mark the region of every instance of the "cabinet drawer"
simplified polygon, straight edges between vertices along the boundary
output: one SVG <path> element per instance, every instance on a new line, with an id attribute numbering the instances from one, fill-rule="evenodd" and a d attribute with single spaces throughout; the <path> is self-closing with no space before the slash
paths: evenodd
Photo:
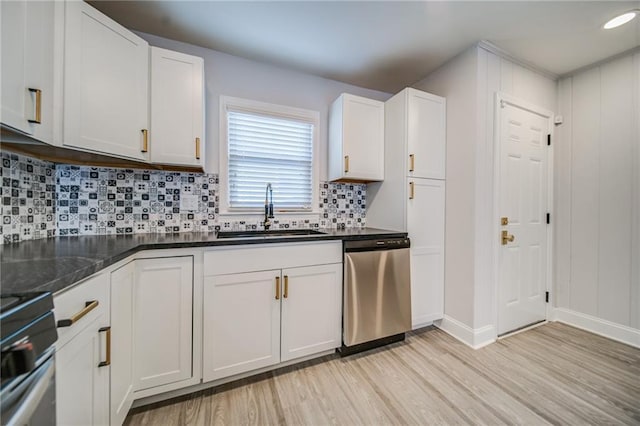
<path id="1" fill-rule="evenodd" d="M 54 295 L 54 311 L 56 322 L 74 319 L 72 324 L 65 326 L 58 326 L 57 330 L 58 334 L 58 340 L 56 344 L 57 349 L 61 348 L 80 332 L 97 318 L 103 314 L 107 325 L 109 321 L 109 274 L 101 274 L 89 278 L 71 289 L 60 294 Z M 98 302 L 96 306 L 91 309 L 88 305 L 94 302 Z"/>
<path id="2" fill-rule="evenodd" d="M 324 242 L 281 244 L 266 244 L 247 246 L 231 246 L 216 248 L 204 253 L 204 275 L 208 276 L 286 268 L 291 267 L 337 263 L 342 263 L 342 241 L 328 241 Z"/>

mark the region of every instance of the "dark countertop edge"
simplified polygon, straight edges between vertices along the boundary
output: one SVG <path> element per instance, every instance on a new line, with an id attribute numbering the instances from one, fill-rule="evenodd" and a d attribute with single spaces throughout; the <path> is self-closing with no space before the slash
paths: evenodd
<path id="1" fill-rule="evenodd" d="M 29 288 L 19 290 L 20 293 L 43 291 L 50 291 L 55 294 L 65 291 L 81 281 L 133 255 L 142 251 L 170 249 L 179 249 L 227 246 L 286 243 L 306 242 L 339 240 L 343 241 L 366 240 L 380 238 L 405 238 L 409 235 L 405 232 L 368 228 L 364 228 L 364 231 L 352 231 L 328 230 L 327 234 L 317 234 L 305 236 L 262 237 L 215 239 L 204 239 L 196 241 L 171 241 L 134 243 L 128 248 L 96 261 L 90 265 L 78 268 L 68 273 Z"/>

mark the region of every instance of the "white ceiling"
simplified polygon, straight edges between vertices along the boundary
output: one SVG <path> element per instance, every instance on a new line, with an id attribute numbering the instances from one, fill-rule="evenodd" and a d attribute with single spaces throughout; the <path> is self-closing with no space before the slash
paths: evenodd
<path id="1" fill-rule="evenodd" d="M 553 74 L 562 75 L 636 47 L 640 46 L 640 18 L 614 30 L 601 29 L 604 22 L 622 12 L 640 7 L 640 1 L 416 1 L 410 2 L 386 1 L 90 1 L 92 5 L 128 28 L 205 47 L 243 57 L 271 63 L 372 89 L 394 92 L 421 79 L 448 60 L 481 40 L 485 40 L 517 57 Z"/>

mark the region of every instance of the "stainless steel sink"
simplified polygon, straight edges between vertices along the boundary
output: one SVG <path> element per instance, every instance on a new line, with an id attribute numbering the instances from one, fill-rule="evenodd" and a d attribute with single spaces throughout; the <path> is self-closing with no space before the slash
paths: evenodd
<path id="1" fill-rule="evenodd" d="M 217 238 L 241 238 L 264 237 L 275 237 L 298 236 L 321 235 L 326 233 L 324 232 L 311 229 L 279 229 L 275 230 L 267 230 L 245 231 L 217 231 Z"/>

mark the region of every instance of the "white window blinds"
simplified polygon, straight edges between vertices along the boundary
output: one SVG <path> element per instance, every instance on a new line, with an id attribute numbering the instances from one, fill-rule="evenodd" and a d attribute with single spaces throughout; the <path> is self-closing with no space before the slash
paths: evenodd
<path id="1" fill-rule="evenodd" d="M 309 122 L 246 112 L 227 110 L 228 154 L 228 187 L 229 209 L 248 210 L 264 209 L 266 184 L 271 182 L 273 189 L 273 202 L 276 210 L 288 210 L 307 211 L 312 209 L 313 181 L 313 146 L 314 124 Z"/>

